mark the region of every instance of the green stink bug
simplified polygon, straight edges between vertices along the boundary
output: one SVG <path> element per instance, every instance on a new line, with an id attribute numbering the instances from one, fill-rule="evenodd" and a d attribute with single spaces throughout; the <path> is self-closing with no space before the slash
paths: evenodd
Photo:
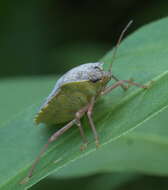
<path id="1" fill-rule="evenodd" d="M 48 142 L 35 161 L 30 170 L 27 178 L 30 178 L 32 175 L 36 165 L 45 151 L 52 142 L 57 140 L 59 136 L 60 136 L 75 124 L 79 127 L 79 130 L 84 142 L 84 145 L 87 145 L 87 141 L 84 133 L 81 121 L 80 121 L 84 114 L 87 114 L 88 120 L 94 135 L 96 146 L 100 145 L 98 136 L 92 117 L 93 109 L 96 101 L 100 97 L 110 92 L 114 89 L 120 86 L 125 90 L 128 88 L 125 83 L 143 88 L 148 88 L 145 86 L 135 83 L 130 80 L 118 80 L 112 73 L 112 62 L 108 71 L 103 70 L 103 63 L 97 62 L 95 63 L 91 63 L 83 64 L 72 69 L 63 75 L 57 82 L 53 90 L 44 103 L 41 107 L 38 113 L 35 118 L 35 122 L 38 124 L 41 123 L 50 124 L 48 125 L 67 122 L 67 124 L 56 132 L 49 138 Z M 121 33 L 116 46 L 114 50 L 112 61 L 113 62 L 115 58 L 118 47 L 125 32 L 128 28 L 131 25 L 132 21 L 130 21 Z M 108 82 L 113 79 L 117 82 L 111 86 L 107 86 Z"/>

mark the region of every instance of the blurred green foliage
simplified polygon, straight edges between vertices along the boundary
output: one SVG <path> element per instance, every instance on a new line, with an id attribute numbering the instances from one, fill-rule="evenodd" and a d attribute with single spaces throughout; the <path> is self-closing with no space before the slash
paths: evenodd
<path id="1" fill-rule="evenodd" d="M 76 65 L 86 62 L 95 61 L 102 57 L 103 54 L 112 47 L 122 29 L 130 19 L 134 19 L 135 22 L 129 30 L 131 32 L 145 23 L 166 16 L 168 11 L 167 1 L 163 0 L 158 1 L 154 0 L 145 1 L 143 0 L 129 0 L 125 1 L 121 0 L 108 0 L 102 1 L 88 0 L 84 1 L 70 0 L 32 0 L 26 1 L 16 0 L 0 1 L 0 77 L 23 76 L 27 75 L 58 74 L 62 73 Z"/>
<path id="2" fill-rule="evenodd" d="M 96 189 L 97 190 L 149 190 L 167 190 L 168 184 L 168 179 L 165 177 L 160 177 L 146 176 L 134 174 L 130 174 L 124 173 L 126 174 L 117 173 L 119 174 L 113 173 L 115 174 L 102 174 L 86 177 L 70 179 L 56 179 L 51 177 L 44 180 L 30 189 L 35 190 L 45 190 L 49 188 L 51 190 L 57 189 L 62 190 L 69 190 L 73 189 L 90 190 Z"/>

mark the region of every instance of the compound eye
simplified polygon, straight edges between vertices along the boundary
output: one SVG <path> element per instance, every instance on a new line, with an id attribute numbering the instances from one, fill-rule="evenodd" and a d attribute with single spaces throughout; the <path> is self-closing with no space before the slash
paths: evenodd
<path id="1" fill-rule="evenodd" d="M 96 79 L 95 79 L 90 80 L 94 83 L 95 83 L 101 80 L 102 79 L 98 78 Z"/>
<path id="2" fill-rule="evenodd" d="M 96 66 L 93 68 L 96 69 L 101 70 L 100 67 Z"/>

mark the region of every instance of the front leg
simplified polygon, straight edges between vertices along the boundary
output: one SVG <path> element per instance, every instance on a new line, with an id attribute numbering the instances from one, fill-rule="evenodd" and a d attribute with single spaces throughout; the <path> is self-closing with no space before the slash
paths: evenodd
<path id="1" fill-rule="evenodd" d="M 125 92 L 128 88 L 128 86 L 126 86 L 123 84 L 120 85 Z M 116 82 L 120 81 L 117 77 L 112 74 L 111 78 L 112 76 L 112 80 L 113 78 Z"/>
<path id="2" fill-rule="evenodd" d="M 114 89 L 118 87 L 123 85 L 123 84 L 127 83 L 133 86 L 137 86 L 141 88 L 147 89 L 148 87 L 149 86 L 142 85 L 138 83 L 136 83 L 130 80 L 121 80 L 117 82 L 113 85 L 108 87 L 106 87 L 106 88 L 102 90 L 100 94 L 103 95 L 104 95 L 110 92 Z"/>

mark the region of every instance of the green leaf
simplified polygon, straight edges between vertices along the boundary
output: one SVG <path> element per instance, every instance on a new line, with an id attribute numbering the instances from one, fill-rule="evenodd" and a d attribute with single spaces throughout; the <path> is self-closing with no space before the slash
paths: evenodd
<path id="1" fill-rule="evenodd" d="M 78 130 L 76 126 L 71 129 L 49 148 L 37 166 L 33 176 L 27 184 L 20 184 L 20 181 L 26 177 L 28 170 L 41 149 L 49 137 L 57 129 L 46 128 L 45 124 L 38 127 L 34 126 L 33 119 L 35 114 L 39 108 L 42 98 L 48 93 L 48 84 L 54 83 L 49 78 L 40 82 L 38 88 L 41 93 L 38 97 L 31 100 L 33 105 L 20 112 L 12 119 L 6 117 L 7 122 L 0 124 L 0 160 L 1 164 L 0 171 L 0 189 L 21 189 L 29 187 L 36 183 L 41 179 L 54 172 L 58 176 L 73 176 L 86 175 L 104 171 L 135 171 L 152 172 L 157 174 L 168 175 L 168 170 L 166 162 L 167 154 L 167 145 L 166 134 L 162 135 L 161 131 L 163 126 L 157 126 L 156 134 L 152 134 L 152 127 L 147 134 L 145 126 L 144 131 L 146 132 L 131 134 L 120 141 L 119 137 L 127 134 L 138 127 L 143 127 L 154 119 L 167 111 L 168 103 L 167 89 L 168 73 L 168 66 L 167 62 L 168 56 L 168 41 L 167 37 L 168 25 L 168 20 L 167 18 L 144 27 L 130 36 L 122 43 L 113 67 L 113 73 L 122 79 L 134 78 L 138 82 L 144 84 L 152 80 L 151 87 L 147 90 L 131 87 L 127 92 L 123 92 L 121 89 L 117 89 L 100 100 L 95 107 L 94 118 L 97 130 L 100 136 L 101 142 L 100 148 L 96 149 L 94 143 L 93 136 L 85 118 L 83 122 L 86 134 L 90 143 L 87 149 L 83 153 L 79 150 L 81 143 L 81 138 Z M 24 88 L 19 92 L 18 105 L 21 98 L 25 98 L 23 91 L 28 88 L 23 84 Z M 107 63 L 111 62 L 112 51 L 102 59 Z M 34 93 L 34 89 L 27 91 L 29 97 Z M 156 147 L 156 151 L 157 161 L 152 157 Z M 12 92 L 9 88 L 7 93 L 10 93 L 12 98 Z M 6 102 L 6 96 L 0 102 Z M 145 157 L 145 156 L 151 148 L 151 153 Z M 165 161 L 162 167 L 160 167 L 161 161 Z M 147 163 L 151 163 L 151 167 L 147 167 Z M 139 151 L 143 157 L 138 156 Z M 136 159 L 140 165 L 136 164 Z M 11 109 L 8 103 L 8 109 Z"/>
<path id="2" fill-rule="evenodd" d="M 167 159 L 168 157 L 168 140 L 167 136 L 168 132 L 167 124 L 168 120 L 167 118 L 168 112 L 168 108 L 162 112 L 158 114 L 153 118 L 146 122 L 140 127 L 113 142 L 108 144 L 101 149 L 97 151 L 92 153 L 87 157 L 79 159 L 65 167 L 60 170 L 58 174 L 56 172 L 55 177 L 59 178 L 67 177 L 86 176 L 94 172 L 95 173 L 116 171 L 119 172 L 135 172 L 153 175 L 166 176 L 168 175 Z M 100 158 L 98 159 L 95 162 L 95 158 Z"/>
<path id="3" fill-rule="evenodd" d="M 56 78 L 54 76 L 52 80 L 48 80 L 48 76 L 46 79 L 46 77 L 40 78 L 34 77 L 32 78 L 18 78 L 2 80 L 0 82 L 0 106 L 1 110 L 0 115 L 1 113 L 1 118 L 0 123 L 2 123 L 6 121 L 17 113 L 21 112 L 24 109 L 37 101 L 39 101 L 39 97 L 43 96 L 47 96 L 50 89 L 54 84 L 56 82 Z M 45 87 L 46 88 L 41 88 L 42 83 Z"/>

